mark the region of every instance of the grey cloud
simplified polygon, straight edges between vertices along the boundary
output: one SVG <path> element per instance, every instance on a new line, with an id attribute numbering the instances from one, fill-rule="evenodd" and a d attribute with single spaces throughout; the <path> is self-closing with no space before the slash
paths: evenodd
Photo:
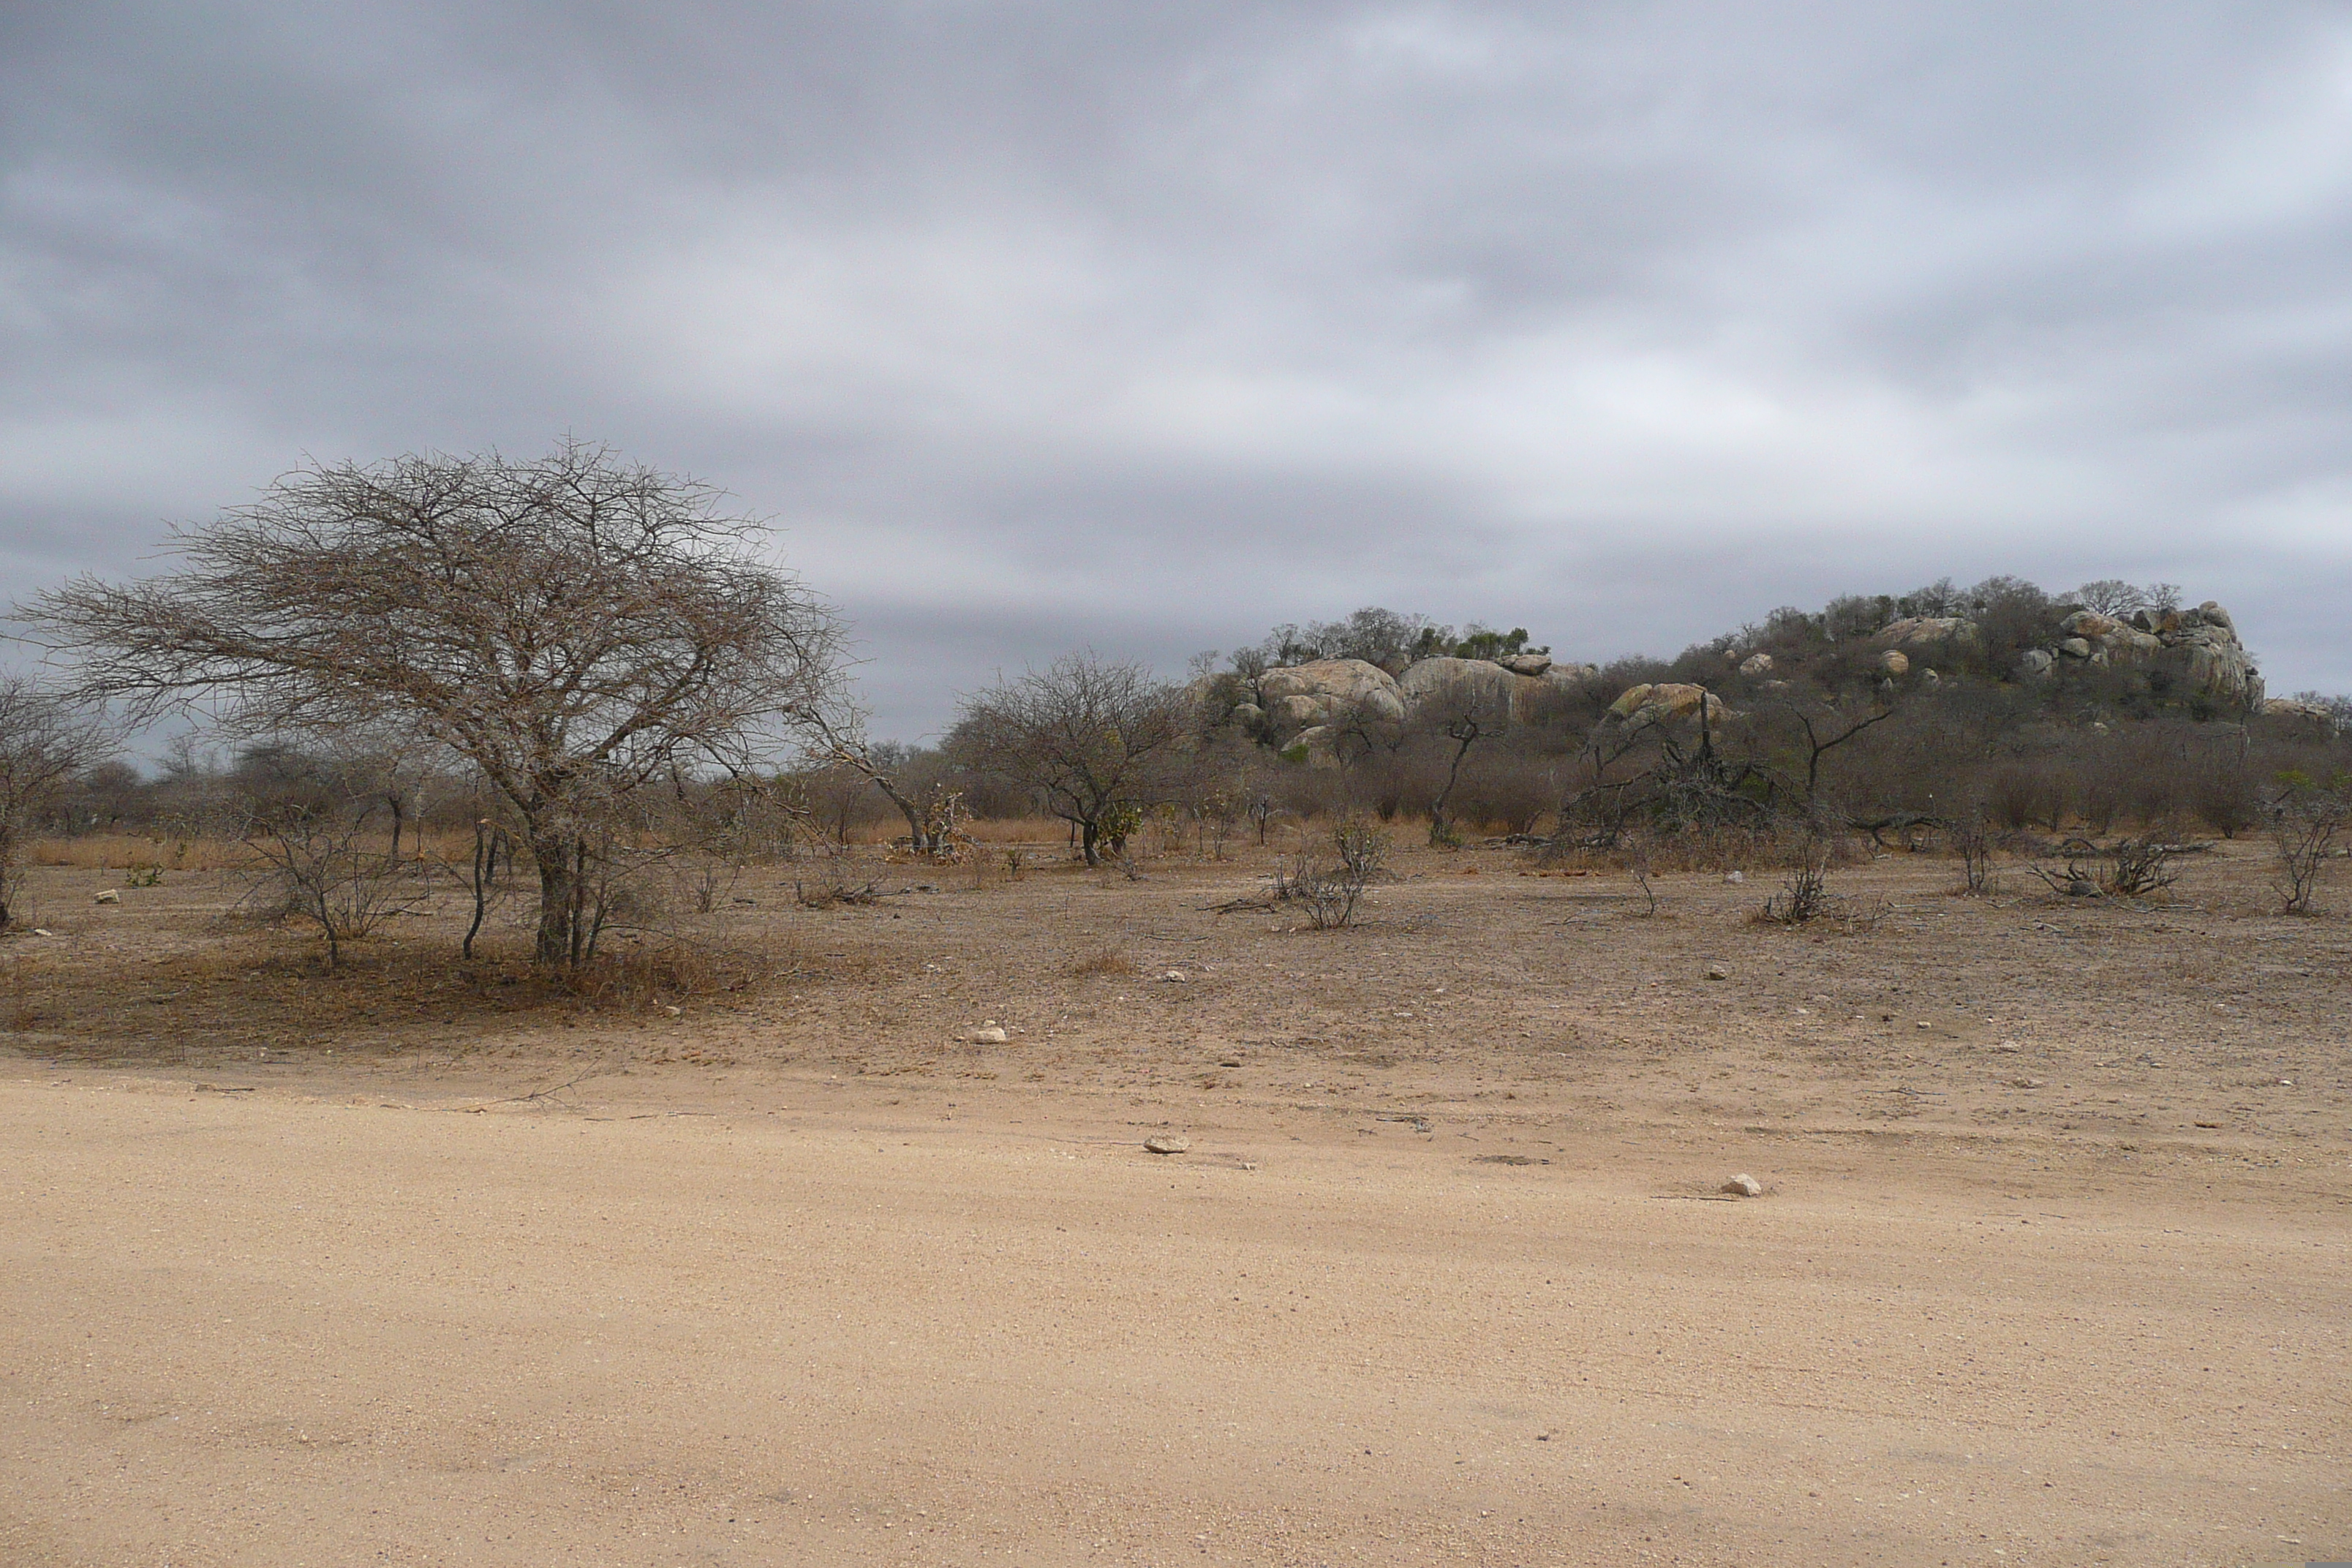
<path id="1" fill-rule="evenodd" d="M 862 626 L 883 727 L 935 731 L 955 687 L 1082 642 L 1162 661 L 1370 602 L 1518 624 L 1583 655 L 1666 649 L 1790 603 L 1943 575 L 2166 576 L 2231 601 L 2280 686 L 2352 687 L 2352 659 L 2327 611 L 2349 585 L 2345 363 L 2352 344 L 2352 19 L 2337 5 L 1014 4 L 297 5 L 27 5 L 0 19 L 0 561 L 26 586 L 75 566 L 133 567 L 166 517 L 201 518 L 299 458 L 543 443 L 570 429 L 719 481 L 783 525 L 782 550 Z"/>

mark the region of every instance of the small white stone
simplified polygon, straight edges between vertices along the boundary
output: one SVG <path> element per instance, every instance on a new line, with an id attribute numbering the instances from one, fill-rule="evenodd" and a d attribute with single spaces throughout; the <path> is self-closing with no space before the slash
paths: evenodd
<path id="1" fill-rule="evenodd" d="M 1175 970 L 1171 970 L 1164 973 L 1161 978 L 1165 983 L 1175 984 L 1184 984 L 1188 980 L 1184 973 Z"/>
<path id="2" fill-rule="evenodd" d="M 1751 1174 L 1740 1173 L 1728 1180 L 1720 1190 L 1726 1194 L 1741 1197 L 1757 1197 L 1764 1194 L 1764 1187 Z"/>
<path id="3" fill-rule="evenodd" d="M 1720 963 L 1708 964 L 1706 970 L 1706 976 L 1708 980 L 1717 981 L 1727 979 L 1731 973 L 1728 966 Z"/>
<path id="4" fill-rule="evenodd" d="M 1181 1137 L 1168 1135 L 1155 1135 L 1146 1140 L 1144 1145 L 1145 1151 L 1157 1154 L 1181 1154 L 1188 1152 L 1190 1147 L 1189 1141 Z"/>
<path id="5" fill-rule="evenodd" d="M 116 889 L 106 889 L 96 894 L 93 900 L 94 904 L 121 904 L 121 892 Z"/>
<path id="6" fill-rule="evenodd" d="M 974 1043 L 990 1044 L 1004 1044 L 1009 1042 L 1009 1036 L 1006 1030 L 1001 1027 L 990 1026 L 971 1031 L 969 1038 Z"/>

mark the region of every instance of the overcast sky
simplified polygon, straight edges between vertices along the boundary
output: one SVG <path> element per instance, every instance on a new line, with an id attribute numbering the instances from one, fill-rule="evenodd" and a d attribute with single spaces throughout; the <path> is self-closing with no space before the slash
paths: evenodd
<path id="1" fill-rule="evenodd" d="M 2352 9 L 2342 4 L 1598 4 L 1087 3 L 230 4 L 22 0 L 0 8 L 0 550 L 16 596 L 76 569 L 144 570 L 166 520 L 202 520 L 299 461 L 488 447 L 534 454 L 567 430 L 720 484 L 778 525 L 778 552 L 856 622 L 880 734 L 935 733 L 961 690 L 1080 644 L 1180 671 L 1186 655 L 1369 604 L 1529 629 L 1564 657 L 1671 651 L 1789 604 L 2011 572 L 2060 589 L 2095 576 L 2171 580 L 2231 606 L 2276 692 L 2352 684 Z"/>

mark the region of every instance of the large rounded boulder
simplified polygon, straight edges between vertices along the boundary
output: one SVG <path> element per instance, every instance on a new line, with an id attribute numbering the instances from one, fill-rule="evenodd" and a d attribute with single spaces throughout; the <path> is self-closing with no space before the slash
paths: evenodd
<path id="1" fill-rule="evenodd" d="M 1370 663 L 1357 659 L 1332 659 L 1266 670 L 1256 681 L 1259 703 L 1277 727 L 1288 731 L 1329 724 L 1359 714 L 1381 720 L 1402 720 L 1407 706 L 1396 679 Z"/>
<path id="2" fill-rule="evenodd" d="M 1491 660 L 1437 658 L 1416 661 L 1398 682 L 1408 709 L 1418 709 L 1432 702 L 1485 711 L 1523 721 L 1533 716 L 1535 700 L 1561 688 L 1548 678 L 1553 667 L 1548 664 L 1542 676 L 1520 675 Z"/>
<path id="3" fill-rule="evenodd" d="M 1633 726 L 1682 721 L 1696 721 L 1703 710 L 1708 723 L 1719 723 L 1740 717 L 1720 699 L 1701 686 L 1690 683 L 1669 682 L 1654 684 L 1644 683 L 1627 689 L 1608 710 L 1611 716 Z"/>

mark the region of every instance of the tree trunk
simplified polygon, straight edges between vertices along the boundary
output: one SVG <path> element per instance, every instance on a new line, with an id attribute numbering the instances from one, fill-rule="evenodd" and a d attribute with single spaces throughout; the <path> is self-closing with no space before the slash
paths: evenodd
<path id="1" fill-rule="evenodd" d="M 1084 858 L 1089 867 L 1097 867 L 1102 864 L 1098 848 L 1098 825 L 1090 819 L 1079 824 Z"/>
<path id="2" fill-rule="evenodd" d="M 534 955 L 539 963 L 568 966 L 573 960 L 573 931 L 577 889 L 571 839 L 557 834 L 533 834 L 528 841 L 539 871 L 541 886 L 540 919 Z"/>
<path id="3" fill-rule="evenodd" d="M 877 772 L 861 768 L 875 784 L 901 813 L 909 824 L 911 850 L 918 855 L 934 854 L 939 847 L 932 839 L 920 807 L 898 790 L 890 779 Z"/>

